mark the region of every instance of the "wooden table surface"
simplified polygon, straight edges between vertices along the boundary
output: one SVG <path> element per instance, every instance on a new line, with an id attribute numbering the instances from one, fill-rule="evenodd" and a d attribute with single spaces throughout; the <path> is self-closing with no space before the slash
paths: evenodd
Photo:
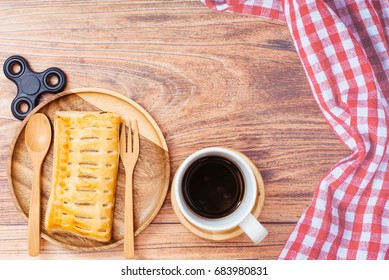
<path id="1" fill-rule="evenodd" d="M 276 259 L 299 218 L 310 201 L 319 180 L 334 164 L 348 153 L 346 149 L 333 134 L 314 100 L 287 27 L 284 23 L 247 16 L 211 12 L 197 0 L 79 1 L 42 1 L 28 0 L 24 1 L 0 1 L 0 65 L 11 55 L 18 54 L 27 58 L 35 71 L 42 71 L 52 66 L 58 66 L 66 72 L 68 77 L 67 89 L 83 87 L 100 87 L 122 93 L 142 105 L 157 121 L 166 139 L 170 152 L 172 175 L 186 157 L 196 150 L 210 146 L 226 146 L 243 152 L 253 160 L 264 178 L 266 193 L 265 205 L 260 218 L 269 231 L 268 237 L 259 245 L 254 245 L 245 234 L 226 242 L 212 242 L 198 238 L 180 224 L 172 209 L 169 192 L 157 218 L 135 239 L 136 259 Z M 0 78 L 0 259 L 27 259 L 27 225 L 18 212 L 11 197 L 7 180 L 7 160 L 11 142 L 20 123 L 11 115 L 10 104 L 16 92 L 16 86 L 1 73 Z M 109 251 L 86 253 L 72 251 L 42 240 L 41 259 L 122 259 L 123 245 Z"/>

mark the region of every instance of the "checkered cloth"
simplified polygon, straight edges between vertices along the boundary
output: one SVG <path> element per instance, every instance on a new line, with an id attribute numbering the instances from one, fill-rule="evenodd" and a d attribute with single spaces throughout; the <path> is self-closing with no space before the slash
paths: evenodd
<path id="1" fill-rule="evenodd" d="M 320 182 L 314 193 L 312 201 L 297 224 L 280 254 L 279 259 L 389 259 L 389 152 L 388 148 L 389 138 L 388 130 L 389 114 L 389 0 L 383 0 L 208 0 L 202 0 L 206 5 L 215 10 L 262 16 L 286 22 L 294 40 L 295 46 L 305 70 L 316 101 L 333 131 L 350 150 L 351 154 L 337 163 Z"/>

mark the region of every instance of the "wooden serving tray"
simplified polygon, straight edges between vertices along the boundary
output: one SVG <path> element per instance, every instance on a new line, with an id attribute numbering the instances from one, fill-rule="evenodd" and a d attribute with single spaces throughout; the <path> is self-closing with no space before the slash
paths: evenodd
<path id="1" fill-rule="evenodd" d="M 26 221 L 28 217 L 33 170 L 32 172 L 32 164 L 25 145 L 24 134 L 25 126 L 31 116 L 35 113 L 43 113 L 49 118 L 52 124 L 54 115 L 58 111 L 107 111 L 119 114 L 125 120 L 137 120 L 140 134 L 140 155 L 134 173 L 134 223 L 135 235 L 137 235 L 148 226 L 157 214 L 163 204 L 168 190 L 170 175 L 170 164 L 168 150 L 165 140 L 157 124 L 147 112 L 138 104 L 126 97 L 111 91 L 91 88 L 72 90 L 57 95 L 52 99 L 44 102 L 34 109 L 22 123 L 12 144 L 8 165 L 8 180 L 12 195 L 16 206 Z M 114 247 L 123 243 L 124 223 L 124 203 L 125 171 L 121 160 L 119 166 L 115 200 L 112 238 L 107 244 L 65 233 L 50 233 L 45 230 L 44 223 L 48 198 L 51 190 L 53 151 L 53 140 L 51 146 L 42 166 L 41 193 L 41 219 L 42 237 L 54 243 L 74 250 L 89 251 L 98 251 Z"/>

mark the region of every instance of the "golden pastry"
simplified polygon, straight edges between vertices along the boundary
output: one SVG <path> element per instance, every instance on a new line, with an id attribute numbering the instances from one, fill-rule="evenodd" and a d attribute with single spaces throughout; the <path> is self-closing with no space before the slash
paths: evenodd
<path id="1" fill-rule="evenodd" d="M 111 239 L 112 231 L 114 198 L 116 185 L 119 157 L 119 130 L 121 119 L 117 114 L 102 112 L 81 112 L 72 111 L 57 113 L 54 120 L 54 147 L 53 170 L 53 184 L 48 202 L 45 223 L 46 229 L 51 232 L 67 232 L 99 241 L 106 242 Z"/>

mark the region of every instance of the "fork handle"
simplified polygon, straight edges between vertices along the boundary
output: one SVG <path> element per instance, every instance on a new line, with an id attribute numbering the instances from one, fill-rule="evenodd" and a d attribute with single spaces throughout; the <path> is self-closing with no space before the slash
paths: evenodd
<path id="1" fill-rule="evenodd" d="M 133 215 L 134 217 L 133 210 L 133 172 L 126 172 L 126 176 L 125 197 L 125 217 L 124 240 L 124 254 L 125 258 L 130 259 L 134 259 L 134 222 Z"/>

